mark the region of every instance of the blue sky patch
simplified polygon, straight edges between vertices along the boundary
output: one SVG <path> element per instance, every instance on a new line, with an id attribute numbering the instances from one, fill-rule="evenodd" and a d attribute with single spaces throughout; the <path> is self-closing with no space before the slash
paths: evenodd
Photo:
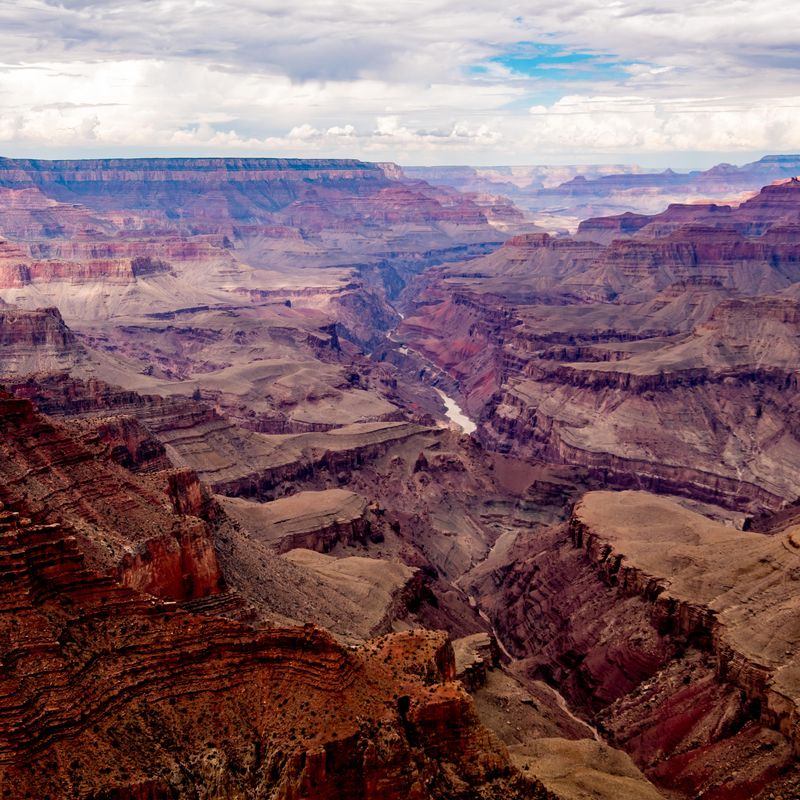
<path id="1" fill-rule="evenodd" d="M 571 51 L 560 45 L 530 42 L 519 42 L 504 53 L 493 57 L 483 63 L 470 66 L 467 70 L 469 74 L 476 76 L 487 75 L 490 71 L 490 65 L 495 64 L 504 67 L 516 75 L 534 79 L 561 82 L 586 81 L 613 81 L 626 79 L 629 75 L 627 67 L 632 66 L 633 62 L 619 60 L 613 54 Z"/>

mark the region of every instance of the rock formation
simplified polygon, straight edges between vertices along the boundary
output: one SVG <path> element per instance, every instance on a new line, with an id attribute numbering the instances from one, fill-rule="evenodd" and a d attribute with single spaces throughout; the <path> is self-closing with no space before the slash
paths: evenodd
<path id="1" fill-rule="evenodd" d="M 370 532 L 370 524 L 366 517 L 367 500 L 347 490 L 332 489 L 327 491 L 313 492 L 304 491 L 270 502 L 262 503 L 230 498 L 222 498 L 222 503 L 227 513 L 244 527 L 283 554 L 298 547 L 326 553 L 339 543 L 352 544 L 365 541 Z"/>
<path id="2" fill-rule="evenodd" d="M 772 186 L 734 209 L 706 206 L 673 208 L 655 217 L 623 217 L 609 221 L 629 226 L 630 234 L 605 246 L 538 235 L 513 238 L 496 253 L 469 263 L 469 273 L 445 266 L 422 276 L 407 294 L 414 307 L 400 326 L 403 339 L 459 383 L 469 410 L 483 415 L 482 442 L 501 451 L 583 466 L 616 486 L 662 489 L 758 511 L 775 510 L 800 496 L 800 487 L 793 482 L 800 450 L 794 434 L 792 399 L 784 390 L 794 385 L 797 337 L 791 285 L 797 281 L 798 241 L 790 224 L 800 218 L 800 182 L 794 180 Z M 677 220 L 665 233 L 666 219 Z"/>
<path id="3" fill-rule="evenodd" d="M 501 588 L 489 592 L 498 598 L 497 619 L 502 635 L 522 658 L 528 675 L 552 681 L 573 703 L 585 711 L 613 743 L 626 749 L 653 780 L 694 797 L 751 797 L 792 765 L 796 722 L 789 675 L 794 672 L 792 561 L 791 529 L 775 536 L 743 532 L 669 499 L 638 492 L 601 492 L 587 494 L 576 508 L 567 530 L 551 532 L 552 539 L 538 538 L 539 554 L 524 553 L 520 545 Z"/>
<path id="4" fill-rule="evenodd" d="M 90 567 L 115 575 L 125 585 L 164 598 L 175 600 L 202 597 L 219 591 L 222 580 L 210 532 L 202 519 L 185 515 L 185 509 L 175 509 L 165 486 L 135 476 L 112 460 L 100 458 L 66 427 L 57 425 L 34 412 L 30 402 L 3 395 L 0 399 L 0 416 L 4 422 L 0 434 L 0 501 L 20 508 L 36 522 L 64 525 L 79 543 Z"/>
<path id="5" fill-rule="evenodd" d="M 0 777 L 18 796 L 123 797 L 192 797 L 200 791 L 206 796 L 351 798 L 551 797 L 538 783 L 515 774 L 501 745 L 480 727 L 465 691 L 454 683 L 453 654 L 442 635 L 418 632 L 382 639 L 359 651 L 346 650 L 314 627 L 257 631 L 240 624 L 178 611 L 84 568 L 77 542 L 58 525 L 36 525 L 7 510 L 0 511 L 0 558 L 3 574 L 0 615 L 3 697 L 0 736 Z"/>
<path id="6" fill-rule="evenodd" d="M 739 799 L 791 794 L 798 770 L 793 588 L 800 447 L 795 396 L 800 315 L 800 181 L 781 181 L 742 203 L 727 197 L 586 220 L 573 238 L 525 228 L 516 206 L 479 186 L 467 194 L 405 175 L 396 166 L 347 161 L 141 159 L 82 162 L 0 161 L 0 545 L 1 597 L 0 782 L 32 797 L 118 798 L 207 797 L 614 798 Z M 480 181 L 539 182 L 542 196 L 608 199 L 647 185 L 660 198 L 689 180 L 674 173 L 617 175 L 488 170 Z M 690 177 L 692 186 L 735 185 L 791 167 L 784 161 Z M 458 407 L 479 427 L 471 436 L 449 425 Z M 477 174 L 454 171 L 466 186 Z"/>
<path id="7" fill-rule="evenodd" d="M 455 655 L 456 675 L 469 691 L 474 691 L 486 685 L 489 670 L 495 669 L 498 665 L 500 660 L 500 652 L 496 639 L 488 633 L 479 633 L 456 640 L 453 644 Z"/>
<path id="8" fill-rule="evenodd" d="M 36 373 L 58 372 L 73 367 L 85 359 L 85 352 L 70 329 L 65 325 L 58 309 L 54 308 L 26 311 L 14 308 L 0 308 L 0 377 L 9 378 Z"/>

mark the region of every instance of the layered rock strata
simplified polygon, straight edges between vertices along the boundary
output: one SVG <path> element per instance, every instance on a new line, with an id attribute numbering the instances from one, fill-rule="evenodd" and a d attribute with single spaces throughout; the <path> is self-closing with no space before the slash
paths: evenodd
<path id="1" fill-rule="evenodd" d="M 797 379 L 795 365 L 798 345 L 797 306 L 792 298 L 778 296 L 725 301 L 691 335 L 664 342 L 651 350 L 638 353 L 631 347 L 619 361 L 560 363 L 552 361 L 530 361 L 524 368 L 525 377 L 510 380 L 486 415 L 485 440 L 517 454 L 528 452 L 552 460 L 585 466 L 616 485 L 676 492 L 753 511 L 776 510 L 800 495 L 794 463 L 800 450 L 795 429 L 792 387 Z M 742 342 L 741 331 L 747 329 L 749 337 Z"/>
<path id="2" fill-rule="evenodd" d="M 707 519 L 669 500 L 638 493 L 589 493 L 575 509 L 570 528 L 574 544 L 585 549 L 588 559 L 596 565 L 607 582 L 618 587 L 622 593 L 641 596 L 653 603 L 652 616 L 660 629 L 707 643 L 716 660 L 717 677 L 742 689 L 751 703 L 760 709 L 760 722 L 780 730 L 800 753 L 800 728 L 796 703 L 798 688 L 795 684 L 800 647 L 796 635 L 794 582 L 800 578 L 800 531 L 793 526 L 773 535 L 743 532 Z"/>
<path id="3" fill-rule="evenodd" d="M 63 320 L 57 308 L 32 310 L 28 311 L 14 308 L 0 308 L 0 379 L 10 379 L 33 373 L 55 372 L 68 369 L 85 360 L 85 351 Z"/>
<path id="4" fill-rule="evenodd" d="M 191 502 L 179 507 L 186 494 L 175 484 L 172 500 L 167 490 L 168 480 L 161 484 L 141 479 L 113 461 L 97 458 L 97 452 L 82 443 L 80 436 L 36 413 L 29 401 L 0 395 L 0 418 L 4 421 L 0 433 L 0 500 L 21 507 L 37 522 L 64 524 L 78 540 L 92 567 L 115 574 L 126 585 L 158 596 L 176 600 L 200 597 L 219 591 L 222 581 L 210 531 L 204 521 L 195 516 L 187 516 Z"/>
<path id="5" fill-rule="evenodd" d="M 496 640 L 493 635 L 486 633 L 479 633 L 456 640 L 453 644 L 456 664 L 456 675 L 470 692 L 474 691 L 486 685 L 488 671 L 496 668 L 500 662 L 500 651 Z"/>
<path id="6" fill-rule="evenodd" d="M 749 798 L 779 779 L 794 763 L 798 731 L 793 680 L 795 653 L 793 573 L 796 548 L 791 544 L 792 530 L 771 536 L 738 531 L 718 508 L 689 509 L 675 500 L 638 492 L 592 492 L 577 505 L 567 530 L 555 530 L 530 542 L 519 541 L 506 566 L 483 579 L 484 595 L 508 647 L 523 659 L 519 667 L 526 678 L 546 678 L 592 721 L 612 744 L 627 751 L 653 781 L 686 797 Z"/>
<path id="7" fill-rule="evenodd" d="M 381 640 L 360 651 L 346 650 L 314 627 L 260 631 L 225 620 L 178 611 L 85 569 L 76 541 L 56 525 L 35 525 L 4 509 L 0 514 L 0 569 L 4 574 L 0 596 L 0 653 L 4 664 L 0 710 L 0 779 L 19 796 L 97 798 L 192 797 L 201 791 L 206 797 L 347 798 L 551 797 L 538 783 L 515 774 L 502 747 L 479 725 L 467 694 L 453 682 L 453 655 L 442 635 L 416 632 Z"/>
<path id="8" fill-rule="evenodd" d="M 478 434 L 484 445 L 513 455 L 581 466 L 613 486 L 674 492 L 755 512 L 775 511 L 800 496 L 796 478 L 798 453 L 793 395 L 798 347 L 796 296 L 800 180 L 769 186 L 740 206 L 677 206 L 652 217 L 624 217 L 591 222 L 627 231 L 607 245 L 576 239 L 557 239 L 540 234 L 514 237 L 493 254 L 458 268 L 449 266 L 429 271 L 406 290 L 407 313 L 396 335 L 406 346 L 426 357 L 459 387 L 464 407 L 482 421 Z"/>
<path id="9" fill-rule="evenodd" d="M 287 497 L 265 503 L 229 498 L 221 498 L 222 505 L 230 516 L 281 553 L 298 548 L 327 552 L 340 543 L 347 545 L 365 542 L 370 532 L 370 523 L 366 516 L 368 500 L 342 488 L 323 491 L 302 491 Z"/>

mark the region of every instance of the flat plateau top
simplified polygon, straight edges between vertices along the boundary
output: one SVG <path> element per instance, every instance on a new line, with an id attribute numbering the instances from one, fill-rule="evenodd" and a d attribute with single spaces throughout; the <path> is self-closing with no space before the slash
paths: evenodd
<path id="1" fill-rule="evenodd" d="M 687 508 L 675 499 L 637 491 L 605 492 L 588 493 L 575 508 L 574 516 L 591 533 L 611 546 L 612 556 L 623 556 L 622 568 L 632 567 L 661 582 L 671 597 L 714 612 L 723 629 L 721 636 L 750 661 L 768 668 L 774 675 L 774 686 L 794 699 L 800 695 L 800 526 L 794 526 L 774 535 L 742 531 Z"/>
<path id="2" fill-rule="evenodd" d="M 361 517 L 366 509 L 367 501 L 362 496 L 343 489 L 331 489 L 322 491 L 303 491 L 274 501 L 263 503 L 237 498 L 219 498 L 227 511 L 246 528 L 261 538 L 276 540 L 288 535 L 319 530 L 337 523 L 345 524 Z"/>

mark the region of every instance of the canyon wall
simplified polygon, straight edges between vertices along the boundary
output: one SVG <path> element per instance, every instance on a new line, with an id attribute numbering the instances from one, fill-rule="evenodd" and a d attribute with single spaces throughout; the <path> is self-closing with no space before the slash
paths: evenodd
<path id="1" fill-rule="evenodd" d="M 1 781 L 21 793 L 89 798 L 193 797 L 200 791 L 209 798 L 274 796 L 280 798 L 474 797 L 551 797 L 540 785 L 513 772 L 502 746 L 480 727 L 467 694 L 453 681 L 453 652 L 439 634 L 415 632 L 382 639 L 357 652 L 345 649 L 315 627 L 258 631 L 230 621 L 178 611 L 85 569 L 75 538 L 56 525 L 35 525 L 4 509 L 0 513 L 0 568 L 4 575 L 0 604 L 4 669 L 0 761 Z"/>
<path id="2" fill-rule="evenodd" d="M 29 401 L 4 395 L 0 398 L 3 426 L 0 435 L 0 474 L 2 502 L 20 507 L 37 522 L 63 524 L 81 543 L 81 547 L 92 567 L 114 575 L 125 585 L 165 598 L 177 600 L 205 596 L 219 591 L 222 580 L 210 533 L 205 522 L 199 518 L 176 513 L 165 486 L 138 477 L 110 459 L 99 457 L 65 426 L 55 424 L 35 412 Z"/>
<path id="3" fill-rule="evenodd" d="M 640 492 L 594 492 L 583 497 L 566 527 L 552 530 L 532 543 L 519 541 L 506 566 L 483 578 L 479 587 L 506 644 L 521 661 L 518 668 L 526 676 L 550 681 L 615 745 L 629 752 L 648 776 L 658 784 L 693 797 L 752 798 L 792 766 L 797 748 L 797 719 L 791 678 L 797 647 L 790 619 L 794 602 L 791 578 L 797 558 L 791 532 L 775 537 L 746 533 L 682 507 L 677 501 Z"/>
<path id="4" fill-rule="evenodd" d="M 793 226 L 800 217 L 800 180 L 769 186 L 740 206 L 674 206 L 658 216 L 624 216 L 589 221 L 582 230 L 609 229 L 618 237 L 605 244 L 535 235 L 515 236 L 492 255 L 472 261 L 461 270 L 448 266 L 429 271 L 411 284 L 404 295 L 407 311 L 398 333 L 405 345 L 429 358 L 459 389 L 467 409 L 482 419 L 478 435 L 484 445 L 504 453 L 585 467 L 597 478 L 620 488 L 638 487 L 674 492 L 759 513 L 776 510 L 800 496 L 795 478 L 799 453 L 792 388 L 796 384 L 797 316 L 793 286 L 798 277 L 798 239 Z"/>

